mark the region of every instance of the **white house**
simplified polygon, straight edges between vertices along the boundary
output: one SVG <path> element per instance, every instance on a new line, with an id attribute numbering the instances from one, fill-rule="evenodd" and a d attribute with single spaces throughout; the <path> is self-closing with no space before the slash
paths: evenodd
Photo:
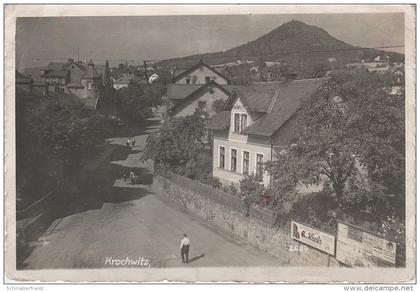
<path id="1" fill-rule="evenodd" d="M 228 185 L 232 183 L 237 184 L 247 174 L 255 174 L 261 177 L 264 185 L 269 186 L 271 182 L 271 177 L 264 169 L 264 163 L 274 160 L 283 147 L 290 144 L 293 135 L 293 131 L 297 126 L 296 114 L 303 100 L 310 97 L 328 78 L 318 78 L 303 80 L 290 80 L 282 82 L 275 82 L 255 83 L 249 86 L 235 86 L 226 103 L 224 110 L 213 117 L 207 127 L 213 132 L 213 176 L 218 177 L 223 184 Z M 306 192 L 314 191 L 318 188 L 303 188 L 299 191 Z"/>

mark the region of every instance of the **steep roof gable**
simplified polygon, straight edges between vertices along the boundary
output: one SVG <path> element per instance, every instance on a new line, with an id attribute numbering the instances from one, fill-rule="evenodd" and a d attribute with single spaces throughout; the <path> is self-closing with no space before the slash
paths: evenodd
<path id="1" fill-rule="evenodd" d="M 205 93 L 209 90 L 213 88 L 217 88 L 224 92 L 228 97 L 230 93 L 230 91 L 222 86 L 215 82 L 210 82 L 208 83 L 203 85 L 198 88 L 194 91 L 193 91 L 183 98 L 182 97 L 182 101 L 178 103 L 171 108 L 171 114 L 174 115 L 178 113 L 183 109 Z"/>
<path id="2" fill-rule="evenodd" d="M 248 86 L 235 86 L 224 106 L 223 111 L 231 111 L 238 98 L 249 113 L 259 113 L 260 117 L 251 125 L 244 130 L 245 134 L 270 137 L 286 123 L 299 109 L 303 101 L 311 96 L 320 86 L 326 82 L 329 78 L 314 78 L 316 79 L 294 80 L 283 82 L 275 82 L 255 83 Z"/>
<path id="3" fill-rule="evenodd" d="M 298 111 L 301 106 L 303 101 L 308 98 L 324 83 L 329 79 L 327 78 L 319 78 L 315 79 L 296 80 L 282 86 L 276 90 L 271 103 L 265 114 L 243 132 L 252 135 L 267 136 L 271 136 L 279 129 Z"/>
<path id="4" fill-rule="evenodd" d="M 194 66 L 187 70 L 174 77 L 172 81 L 175 82 L 177 82 L 183 78 L 201 67 L 206 67 L 217 75 L 222 78 L 228 82 L 228 79 L 220 73 L 213 68 L 202 62 L 202 60 L 200 60 L 200 62 Z"/>

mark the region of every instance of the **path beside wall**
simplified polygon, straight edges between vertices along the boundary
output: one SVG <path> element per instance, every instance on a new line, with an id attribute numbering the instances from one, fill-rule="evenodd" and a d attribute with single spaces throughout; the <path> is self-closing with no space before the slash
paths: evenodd
<path id="1" fill-rule="evenodd" d="M 290 220 L 283 220 L 279 214 L 270 210 L 259 208 L 250 210 L 250 215 L 246 216 L 246 210 L 240 199 L 222 191 L 216 190 L 209 186 L 199 182 L 168 172 L 156 171 L 153 182 L 153 187 L 157 194 L 163 195 L 178 203 L 190 212 L 196 215 L 206 222 L 229 232 L 238 240 L 245 240 L 260 249 L 292 265 L 301 266 L 326 266 L 337 267 L 339 264 L 334 257 L 293 240 L 290 236 Z"/>

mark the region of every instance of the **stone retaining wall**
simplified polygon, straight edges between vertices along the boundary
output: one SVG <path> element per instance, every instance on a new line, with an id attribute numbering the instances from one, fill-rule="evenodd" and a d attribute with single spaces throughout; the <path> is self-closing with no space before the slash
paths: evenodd
<path id="1" fill-rule="evenodd" d="M 168 172 L 157 171 L 154 176 L 153 187 L 156 192 L 165 196 L 177 202 L 182 206 L 205 221 L 222 229 L 229 232 L 238 240 L 245 240 L 254 246 L 292 265 L 299 266 L 340 266 L 335 258 L 318 250 L 295 241 L 290 236 L 290 220 L 281 220 L 280 214 L 263 208 L 253 209 L 250 210 L 250 215 L 246 217 L 246 209 L 240 199 L 222 191 L 216 190 L 205 184 Z M 287 222 L 280 225 L 279 222 Z"/>

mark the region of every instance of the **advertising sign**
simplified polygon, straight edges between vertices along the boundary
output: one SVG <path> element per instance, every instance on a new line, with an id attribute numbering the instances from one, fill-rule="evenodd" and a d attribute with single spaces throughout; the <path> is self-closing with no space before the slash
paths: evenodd
<path id="1" fill-rule="evenodd" d="M 356 267 L 372 267 L 395 266 L 396 252 L 396 243 L 370 233 L 354 226 L 339 222 L 338 224 L 337 237 L 337 247 L 336 259 L 341 262 L 349 266 Z"/>
<path id="2" fill-rule="evenodd" d="M 291 221 L 291 237 L 296 240 L 313 247 L 318 249 L 326 253 L 333 255 L 335 254 L 335 237 L 329 234 L 323 232 L 319 230 L 303 224 L 299 223 L 295 221 Z"/>

